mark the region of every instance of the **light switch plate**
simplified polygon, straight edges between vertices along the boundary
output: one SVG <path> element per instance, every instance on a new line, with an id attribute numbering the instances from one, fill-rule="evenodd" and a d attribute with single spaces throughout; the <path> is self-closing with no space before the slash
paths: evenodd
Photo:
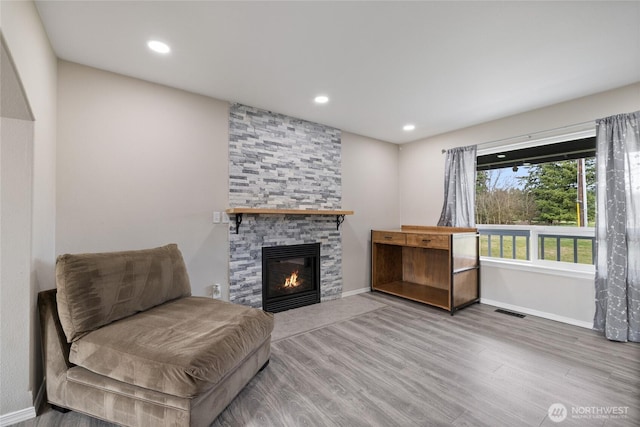
<path id="1" fill-rule="evenodd" d="M 213 223 L 217 223 L 216 224 L 221 222 L 221 212 L 217 211 L 214 211 L 213 214 Z"/>

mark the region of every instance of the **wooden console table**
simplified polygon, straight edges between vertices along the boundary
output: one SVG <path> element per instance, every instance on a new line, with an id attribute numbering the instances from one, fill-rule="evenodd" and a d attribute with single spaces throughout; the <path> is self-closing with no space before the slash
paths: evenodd
<path id="1" fill-rule="evenodd" d="M 401 230 L 372 230 L 372 264 L 371 285 L 372 289 L 445 309 L 453 315 L 455 311 L 479 301 L 479 258 L 477 229 L 473 228 L 416 226 L 402 226 Z"/>

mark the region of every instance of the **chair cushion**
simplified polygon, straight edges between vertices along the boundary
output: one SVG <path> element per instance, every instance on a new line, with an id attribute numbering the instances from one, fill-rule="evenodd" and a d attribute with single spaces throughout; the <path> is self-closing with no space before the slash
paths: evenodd
<path id="1" fill-rule="evenodd" d="M 204 297 L 187 297 L 166 303 L 103 327 L 84 336 L 71 345 L 70 361 L 91 371 L 117 380 L 153 390 L 182 397 L 193 397 L 214 386 L 270 337 L 273 326 L 273 315 L 261 310 Z"/>
<path id="2" fill-rule="evenodd" d="M 57 301 L 60 320 L 68 342 L 74 341 L 89 332 L 115 321 L 171 300 L 191 294 L 189 279 L 182 255 L 175 243 L 158 248 L 142 250 L 104 253 L 65 255 L 58 257 L 56 264 Z"/>

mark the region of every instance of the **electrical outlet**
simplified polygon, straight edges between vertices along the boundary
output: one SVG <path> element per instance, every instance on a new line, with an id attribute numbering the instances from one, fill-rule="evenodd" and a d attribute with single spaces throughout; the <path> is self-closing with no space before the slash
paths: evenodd
<path id="1" fill-rule="evenodd" d="M 212 298 L 219 299 L 221 296 L 221 285 L 218 283 L 216 283 L 212 285 Z"/>
<path id="2" fill-rule="evenodd" d="M 213 223 L 217 223 L 216 224 L 221 222 L 221 212 L 217 211 L 214 211 L 213 214 Z"/>

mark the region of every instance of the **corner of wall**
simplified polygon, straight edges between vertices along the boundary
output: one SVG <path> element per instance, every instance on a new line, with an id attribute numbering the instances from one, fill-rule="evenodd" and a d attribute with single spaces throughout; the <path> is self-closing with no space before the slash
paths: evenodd
<path id="1" fill-rule="evenodd" d="M 32 124 L 30 150 L 29 208 L 31 212 L 27 217 L 29 221 L 28 248 L 25 255 L 31 265 L 27 268 L 20 299 L 11 300 L 11 310 L 23 312 L 26 317 L 16 332 L 27 342 L 11 349 L 9 360 L 3 360 L 2 374 L 5 379 L 6 369 L 10 370 L 12 393 L 3 393 L 0 403 L 3 411 L 11 413 L 32 413 L 33 393 L 40 388 L 42 378 L 40 342 L 37 335 L 37 314 L 35 308 L 38 290 L 53 286 L 53 264 L 55 260 L 55 201 L 56 181 L 55 177 L 57 120 L 57 61 L 35 5 L 33 1 L 3 2 L 1 20 L 2 33 L 13 58 L 17 72 L 35 120 Z M 18 400 L 12 398 L 10 403 L 7 396 L 19 396 Z M 8 345 L 3 336 L 2 345 Z M 7 285 L 3 280 L 3 291 Z"/>

